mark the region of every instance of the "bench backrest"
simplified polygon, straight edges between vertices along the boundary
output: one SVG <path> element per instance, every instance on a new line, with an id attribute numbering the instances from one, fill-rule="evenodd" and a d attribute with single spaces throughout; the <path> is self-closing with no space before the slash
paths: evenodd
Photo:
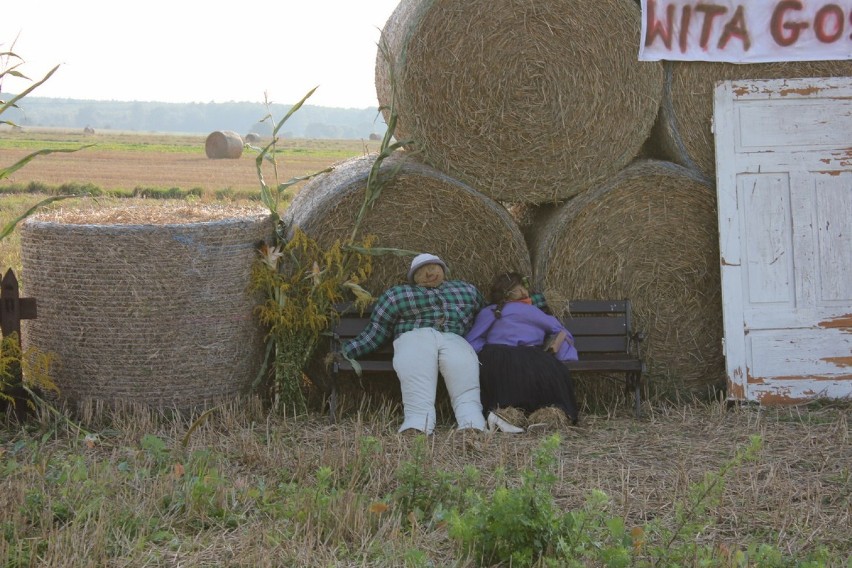
<path id="1" fill-rule="evenodd" d="M 599 354 L 608 353 L 627 353 L 630 349 L 630 337 L 632 333 L 631 322 L 631 308 L 629 300 L 574 300 L 569 302 L 568 314 L 562 318 L 562 322 L 574 337 L 577 350 L 580 355 L 587 353 Z"/>
<path id="2" fill-rule="evenodd" d="M 357 336 L 369 323 L 370 309 L 368 309 L 362 314 L 353 308 L 348 304 L 342 304 L 337 307 L 338 313 L 342 314 L 339 321 L 332 330 L 334 341 L 342 343 Z M 384 360 L 391 361 L 393 354 L 392 342 L 388 341 L 378 349 L 370 353 L 366 358 L 373 360 Z M 348 364 L 343 365 L 348 368 Z"/>
<path id="3" fill-rule="evenodd" d="M 569 302 L 569 315 L 562 318 L 563 323 L 574 337 L 576 347 L 581 356 L 585 354 L 625 353 L 630 351 L 631 318 L 631 308 L 629 300 L 610 301 L 606 300 L 574 300 Z M 333 330 L 337 340 L 343 342 L 358 335 L 369 322 L 369 310 L 362 315 L 342 305 L 339 310 L 343 315 Z M 392 357 L 392 345 L 388 342 L 370 356 L 372 360 Z"/>

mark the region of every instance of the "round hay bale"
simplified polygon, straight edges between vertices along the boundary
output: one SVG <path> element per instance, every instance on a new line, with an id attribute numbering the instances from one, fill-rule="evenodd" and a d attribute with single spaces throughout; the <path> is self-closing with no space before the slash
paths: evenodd
<path id="1" fill-rule="evenodd" d="M 662 95 L 663 67 L 656 62 L 638 62 L 636 54 L 641 25 L 641 12 L 633 0 L 603 0 L 593 3 L 577 0 L 522 2 L 515 0 L 414 0 L 401 2 L 382 30 L 388 58 L 379 48 L 376 67 L 377 95 L 387 121 L 392 102 L 399 119 L 394 133 L 398 140 L 411 139 L 426 162 L 498 201 L 541 203 L 565 199 L 609 178 L 633 159 L 652 129 Z"/>
<path id="2" fill-rule="evenodd" d="M 398 167 L 398 172 L 385 187 L 380 197 L 366 214 L 361 225 L 360 238 L 370 234 L 378 237 L 377 246 L 438 254 L 448 263 L 452 278 L 465 279 L 485 291 L 495 272 L 510 269 L 528 273 L 531 268 L 528 250 L 519 229 L 503 207 L 459 181 L 398 151 L 382 164 L 382 175 L 388 175 Z M 283 218 L 288 225 L 295 225 L 327 248 L 337 240 L 346 241 L 353 229 L 356 216 L 364 200 L 368 174 L 377 156 L 373 154 L 344 161 L 336 165 L 333 170 L 309 180 L 293 200 Z M 388 287 L 405 281 L 411 256 L 382 255 L 374 258 L 372 275 L 364 286 L 377 296 Z"/>
<path id="3" fill-rule="evenodd" d="M 112 402 L 136 402 L 163 408 L 192 409 L 221 401 L 245 391 L 256 377 L 263 357 L 264 333 L 252 314 L 258 299 L 247 291 L 257 243 L 272 235 L 273 224 L 268 213 L 257 209 L 184 204 L 179 206 L 129 206 L 45 212 L 30 218 L 20 226 L 22 261 L 27 293 L 38 300 L 38 318 L 23 322 L 27 345 L 57 357 L 53 376 L 63 398 L 76 403 L 91 399 Z"/>
<path id="4" fill-rule="evenodd" d="M 238 133 L 231 131 L 215 131 L 208 135 L 205 144 L 205 150 L 206 154 L 209 159 L 237 159 L 241 157 L 243 149 L 243 141 Z"/>
<path id="5" fill-rule="evenodd" d="M 630 299 L 633 305 L 634 327 L 645 334 L 641 354 L 648 367 L 647 376 L 657 391 L 700 394 L 724 380 L 724 364 L 721 350 L 722 322 L 717 223 L 714 187 L 695 172 L 668 162 L 646 160 L 633 163 L 606 183 L 548 212 L 531 228 L 530 239 L 536 283 L 544 290 L 554 310 L 564 314 L 569 299 Z"/>
<path id="6" fill-rule="evenodd" d="M 665 158 L 692 169 L 696 169 L 711 179 L 715 179 L 715 141 L 711 130 L 712 122 L 714 90 L 717 82 L 727 80 L 852 76 L 852 60 L 840 61 L 781 62 L 775 63 L 741 64 L 710 62 L 670 62 L 666 64 L 665 85 L 659 121 L 653 135 L 658 141 Z"/>

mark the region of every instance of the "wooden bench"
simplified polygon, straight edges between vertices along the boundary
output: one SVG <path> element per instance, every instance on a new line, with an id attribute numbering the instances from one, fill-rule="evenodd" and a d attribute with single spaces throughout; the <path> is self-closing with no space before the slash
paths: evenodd
<path id="1" fill-rule="evenodd" d="M 627 394 L 632 394 L 634 399 L 634 412 L 637 418 L 641 416 L 641 382 L 645 366 L 641 358 L 639 349 L 642 336 L 631 328 L 631 305 L 629 300 L 574 300 L 569 302 L 569 316 L 562 319 L 563 324 L 573 334 L 579 360 L 564 362 L 572 372 L 589 372 L 602 373 L 623 380 Z"/>
<path id="2" fill-rule="evenodd" d="M 569 317 L 563 318 L 564 325 L 573 334 L 580 360 L 565 362 L 572 372 L 586 372 L 603 373 L 623 381 L 627 392 L 633 394 L 635 416 L 641 416 L 641 383 L 644 366 L 639 354 L 639 343 L 642 338 L 631 329 L 631 306 L 629 300 L 575 300 L 569 302 Z M 330 352 L 339 352 L 341 344 L 359 334 L 369 322 L 370 311 L 359 314 L 350 304 L 343 304 L 337 307 L 341 318 L 331 331 Z M 395 373 L 392 365 L 393 349 L 389 341 L 377 350 L 358 359 L 363 376 Z M 338 379 L 341 374 L 355 373 L 351 362 L 337 358 L 330 366 L 331 388 L 329 403 L 331 416 L 335 417 L 338 389 Z"/>

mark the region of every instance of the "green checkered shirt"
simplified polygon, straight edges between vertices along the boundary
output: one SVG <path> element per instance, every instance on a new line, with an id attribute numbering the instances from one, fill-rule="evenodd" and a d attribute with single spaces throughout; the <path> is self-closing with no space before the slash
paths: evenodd
<path id="1" fill-rule="evenodd" d="M 369 323 L 359 335 L 341 346 L 343 353 L 350 358 L 357 358 L 378 348 L 391 337 L 395 339 L 405 332 L 421 328 L 433 328 L 443 332 L 450 332 L 462 336 L 470 329 L 478 312 L 485 304 L 483 297 L 476 287 L 469 283 L 459 280 L 449 280 L 434 288 L 403 284 L 392 287 L 382 294 L 375 303 Z"/>

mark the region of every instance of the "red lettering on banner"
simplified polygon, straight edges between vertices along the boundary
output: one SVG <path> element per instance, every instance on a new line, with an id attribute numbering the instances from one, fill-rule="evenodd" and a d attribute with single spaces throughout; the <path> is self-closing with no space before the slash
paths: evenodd
<path id="1" fill-rule="evenodd" d="M 751 43 L 742 6 L 738 6 L 733 16 L 724 28 L 718 44 L 719 49 L 724 49 L 727 45 L 728 41 L 733 37 L 737 37 L 742 41 L 744 51 L 748 51 L 750 47 Z"/>
<path id="2" fill-rule="evenodd" d="M 823 43 L 831 43 L 839 39 L 843 35 L 844 17 L 843 10 L 835 4 L 828 4 L 817 11 L 814 21 L 814 31 L 819 41 Z M 833 23 L 833 33 L 829 33 L 826 29 L 829 25 L 829 23 Z"/>
<path id="3" fill-rule="evenodd" d="M 685 53 L 688 47 L 687 40 L 688 42 L 688 32 L 692 11 L 692 7 L 689 5 L 685 5 L 681 15 L 681 20 L 679 45 L 681 53 Z"/>
<path id="4" fill-rule="evenodd" d="M 725 7 L 712 4 L 701 4 L 695 7 L 695 12 L 701 12 L 705 15 L 699 44 L 702 49 L 706 49 L 709 41 L 710 31 L 711 33 L 714 18 L 723 14 L 728 10 Z"/>
<path id="5" fill-rule="evenodd" d="M 803 50 L 806 56 L 822 49 L 827 58 L 844 59 L 845 47 L 836 44 L 852 39 L 852 11 L 849 11 L 848 0 L 768 0 L 759 7 L 748 1 L 715 3 L 721 0 L 643 0 L 645 23 L 644 46 L 659 54 L 664 48 L 670 52 L 678 51 L 689 55 L 689 59 L 702 58 L 696 52 L 730 51 L 730 54 L 717 53 L 711 59 L 727 60 L 728 55 L 735 58 L 741 52 L 749 52 L 753 60 L 770 60 L 777 55 L 778 60 L 801 60 Z M 789 58 L 776 48 L 794 46 Z M 764 29 L 764 19 L 771 9 L 768 31 Z M 831 48 L 815 48 L 816 41 L 824 45 L 835 44 Z M 850 59 L 847 51 L 845 59 Z"/>
<path id="6" fill-rule="evenodd" d="M 773 13 L 770 24 L 770 31 L 773 38 L 777 44 L 783 47 L 789 46 L 797 41 L 802 30 L 808 28 L 809 24 L 805 22 L 786 22 L 785 17 L 788 10 L 803 10 L 802 2 L 795 0 L 785 0 L 778 3 Z M 790 31 L 785 35 L 784 30 Z"/>
<path id="7" fill-rule="evenodd" d="M 672 35 L 672 27 L 674 18 L 675 6 L 671 3 L 666 9 L 666 25 L 658 21 L 655 16 L 656 8 L 656 4 L 655 0 L 648 0 L 647 5 L 647 13 L 646 38 L 645 45 L 650 46 L 654 41 L 656 36 L 659 35 L 667 49 L 671 49 Z"/>

